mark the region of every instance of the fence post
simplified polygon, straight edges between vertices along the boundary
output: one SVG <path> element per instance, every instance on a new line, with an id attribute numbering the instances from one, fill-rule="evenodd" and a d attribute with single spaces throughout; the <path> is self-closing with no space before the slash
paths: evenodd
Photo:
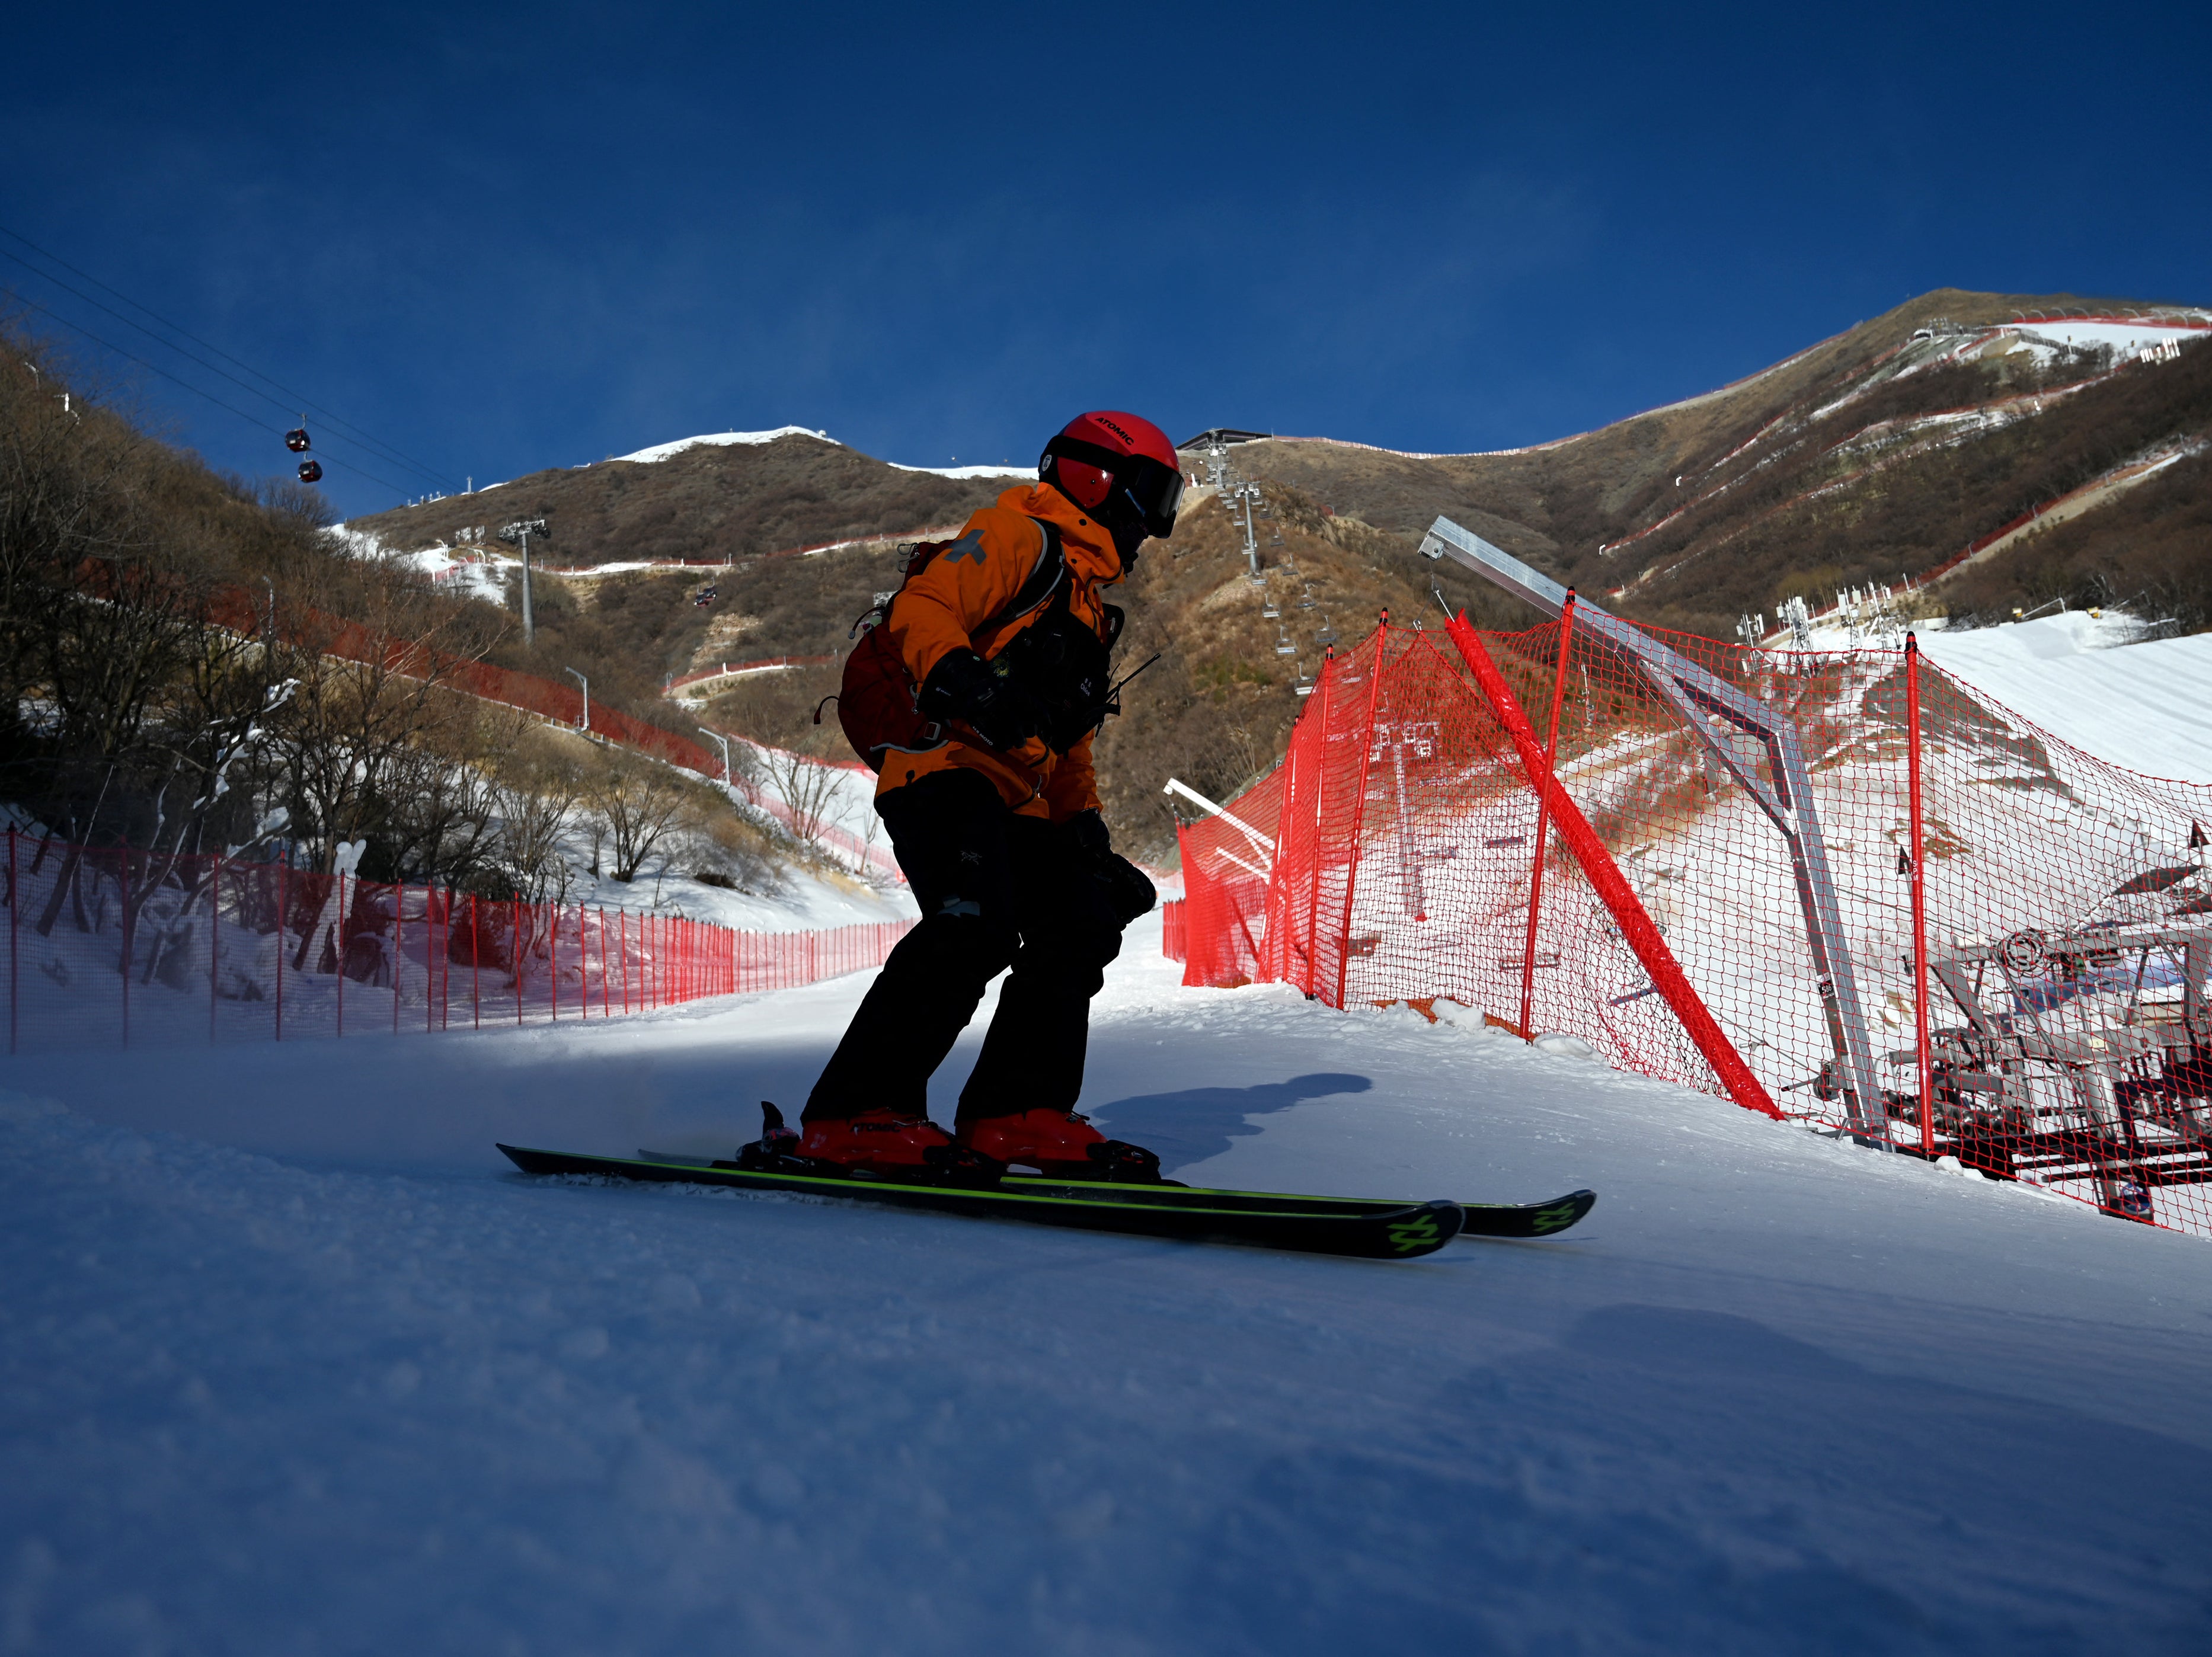
<path id="1" fill-rule="evenodd" d="M 393 998 L 392 1014 L 392 1034 L 398 1034 L 400 987 L 404 974 L 404 881 L 393 884 L 394 900 L 392 986 Z"/>
<path id="2" fill-rule="evenodd" d="M 519 892 L 511 901 L 511 957 L 514 966 L 515 986 L 517 1023 L 519 1027 L 523 1023 L 525 1015 L 523 979 L 524 953 L 521 929 L 521 905 Z"/>
<path id="3" fill-rule="evenodd" d="M 217 1023 L 219 968 L 220 879 L 222 855 L 219 852 L 214 857 L 210 870 L 210 1046 L 216 1044 Z"/>
<path id="4" fill-rule="evenodd" d="M 558 1012 L 558 959 L 557 939 L 560 906 L 557 900 L 546 906 L 549 918 L 549 969 L 551 1020 L 557 1023 Z"/>
<path id="5" fill-rule="evenodd" d="M 480 962 L 482 932 L 478 913 L 478 901 L 476 893 L 469 895 L 469 932 L 471 942 L 472 1020 L 474 1028 L 481 1029 Z"/>
<path id="6" fill-rule="evenodd" d="M 1387 640 L 1388 610 L 1384 611 L 1375 632 L 1375 652 L 1370 665 L 1370 689 L 1352 818 L 1349 858 L 1340 944 L 1335 1006 L 1341 1011 L 1345 1005 L 1352 921 L 1368 780 L 1374 744 L 1375 726 Z"/>
<path id="7" fill-rule="evenodd" d="M 347 942 L 344 922 L 347 911 L 344 895 L 345 876 L 342 871 L 336 875 L 337 906 L 334 922 L 334 956 L 337 981 L 337 1039 L 342 1039 L 343 1032 L 343 984 L 345 980 L 344 963 Z"/>
<path id="8" fill-rule="evenodd" d="M 17 832 L 11 822 L 9 830 L 9 892 L 10 950 L 10 1055 L 15 1055 L 18 1047 L 20 964 L 18 935 L 20 911 L 21 907 L 17 861 Z"/>
<path id="9" fill-rule="evenodd" d="M 1318 695 L 1322 702 L 1317 713 L 1316 780 L 1310 792 L 1315 804 L 1309 851 L 1313 863 L 1305 944 L 1306 970 L 1303 992 L 1310 1000 L 1314 997 L 1317 967 L 1318 900 L 1322 864 L 1321 838 L 1327 784 L 1329 706 L 1334 689 L 1335 658 L 1324 658 Z M 1278 858 L 1283 857 L 1286 846 L 1279 843 Z M 1279 833 L 1279 841 L 1286 841 L 1287 836 Z"/>
<path id="10" fill-rule="evenodd" d="M 132 914 L 130 901 L 130 852 L 126 844 L 119 851 L 118 884 L 120 892 L 122 1047 L 127 1050 L 130 1029 L 130 980 L 131 966 Z"/>
<path id="11" fill-rule="evenodd" d="M 1546 766 L 1533 731 L 1508 685 L 1462 611 L 1449 625 L 1449 633 L 1486 698 L 1512 739 L 1530 786 L 1549 796 L 1560 834 L 1635 955 L 1702 1056 L 1737 1103 L 1781 1120 L 1782 1114 L 1688 980 L 1665 940 L 1610 854 L 1570 795 Z"/>
<path id="12" fill-rule="evenodd" d="M 1911 892 L 1912 915 L 1915 987 L 1916 1047 L 1922 1149 L 1924 1155 L 1933 1156 L 1933 1089 L 1923 871 L 1923 768 L 1919 673 L 1920 654 L 1915 634 L 1908 631 L 1905 641 L 1906 711 L 1911 847 Z"/>
<path id="13" fill-rule="evenodd" d="M 290 851 L 288 846 L 283 860 L 278 865 L 278 888 L 275 934 L 276 962 L 275 1018 L 276 1040 L 281 1042 L 283 1010 L 283 978 L 285 957 L 288 951 L 286 941 L 286 923 L 289 918 L 289 871 Z"/>
<path id="14" fill-rule="evenodd" d="M 1534 1039 L 1532 1018 L 1533 984 L 1543 877 L 1549 829 L 1549 792 L 1539 791 L 1528 913 L 1525 940 L 1519 1031 L 1525 1041 Z M 1559 722 L 1571 655 L 1576 593 L 1569 588 L 1562 611 L 1553 693 L 1551 702 L 1545 751 L 1547 772 L 1556 776 Z"/>

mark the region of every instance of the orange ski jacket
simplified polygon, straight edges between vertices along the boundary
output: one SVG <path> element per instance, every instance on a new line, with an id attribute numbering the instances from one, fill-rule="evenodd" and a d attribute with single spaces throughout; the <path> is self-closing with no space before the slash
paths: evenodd
<path id="1" fill-rule="evenodd" d="M 1044 603 L 994 628 L 989 623 L 1014 601 L 1045 549 L 1045 537 L 1036 519 L 1047 519 L 1059 531 L 1066 568 L 1068 612 L 1097 632 L 1103 628 L 1103 589 L 1121 580 L 1123 572 L 1111 535 L 1056 489 L 1042 483 L 1009 489 L 968 519 L 960 536 L 897 593 L 884 625 L 917 685 L 947 652 L 966 647 L 992 659 L 1049 607 Z M 1062 756 L 1038 737 L 1005 752 L 954 739 L 924 753 L 889 753 L 878 780 L 878 796 L 954 766 L 978 771 L 991 780 L 1012 811 L 1058 822 L 1099 804 L 1091 757 L 1092 737 L 1088 735 Z"/>

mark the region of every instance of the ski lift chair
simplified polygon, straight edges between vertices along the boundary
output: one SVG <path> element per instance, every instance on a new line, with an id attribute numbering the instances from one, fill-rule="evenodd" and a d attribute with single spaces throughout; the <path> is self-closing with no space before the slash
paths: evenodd
<path id="1" fill-rule="evenodd" d="M 311 458 L 301 462 L 298 468 L 298 478 L 303 483 L 311 484 L 319 482 L 323 475 L 323 470 L 317 460 Z"/>
<path id="2" fill-rule="evenodd" d="M 306 452 L 312 446 L 309 434 L 303 426 L 289 430 L 285 434 L 284 438 L 288 449 L 295 453 Z"/>

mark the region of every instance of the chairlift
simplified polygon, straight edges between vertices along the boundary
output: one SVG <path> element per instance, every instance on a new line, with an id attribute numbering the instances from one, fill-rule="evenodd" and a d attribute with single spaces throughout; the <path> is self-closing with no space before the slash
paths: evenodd
<path id="1" fill-rule="evenodd" d="M 1280 610 L 1275 602 L 1270 598 L 1264 603 L 1261 614 L 1264 619 L 1280 619 Z"/>
<path id="2" fill-rule="evenodd" d="M 298 468 L 298 478 L 303 483 L 311 484 L 319 482 L 323 475 L 323 470 L 318 461 L 310 458 L 301 463 Z"/>
<path id="3" fill-rule="evenodd" d="M 303 425 L 286 432 L 284 440 L 289 450 L 295 453 L 304 453 L 311 448 L 311 440 L 308 433 Z"/>
<path id="4" fill-rule="evenodd" d="M 1279 638 L 1274 652 L 1279 655 L 1294 655 L 1296 651 L 1296 645 L 1285 635 Z"/>

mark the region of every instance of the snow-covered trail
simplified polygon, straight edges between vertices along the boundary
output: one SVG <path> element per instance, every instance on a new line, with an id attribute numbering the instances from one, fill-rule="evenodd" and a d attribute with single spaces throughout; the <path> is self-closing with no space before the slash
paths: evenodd
<path id="1" fill-rule="evenodd" d="M 757 1097 L 799 1100 L 866 980 L 599 1025 L 431 1039 L 12 1061 L 0 1142 L 0 1652 L 1346 1652 L 1441 1640 L 1468 1652 L 2198 1652 L 2212 1615 L 2212 1249 L 2033 1194 L 1838 1146 L 1704 1097 L 1398 1014 L 1340 1017 L 1273 989 L 1184 992 L 1157 955 L 1157 923 L 1135 934 L 1102 1000 L 1086 1099 L 1114 1131 L 1157 1145 L 1181 1175 L 1262 1187 L 1519 1199 L 1595 1186 L 1591 1219 L 1553 1241 L 1468 1243 L 1396 1266 L 1194 1247 L 766 1198 L 523 1181 L 489 1147 L 495 1138 L 596 1150 L 722 1148 L 756 1129 Z M 974 1036 L 946 1068 L 945 1115 Z"/>

